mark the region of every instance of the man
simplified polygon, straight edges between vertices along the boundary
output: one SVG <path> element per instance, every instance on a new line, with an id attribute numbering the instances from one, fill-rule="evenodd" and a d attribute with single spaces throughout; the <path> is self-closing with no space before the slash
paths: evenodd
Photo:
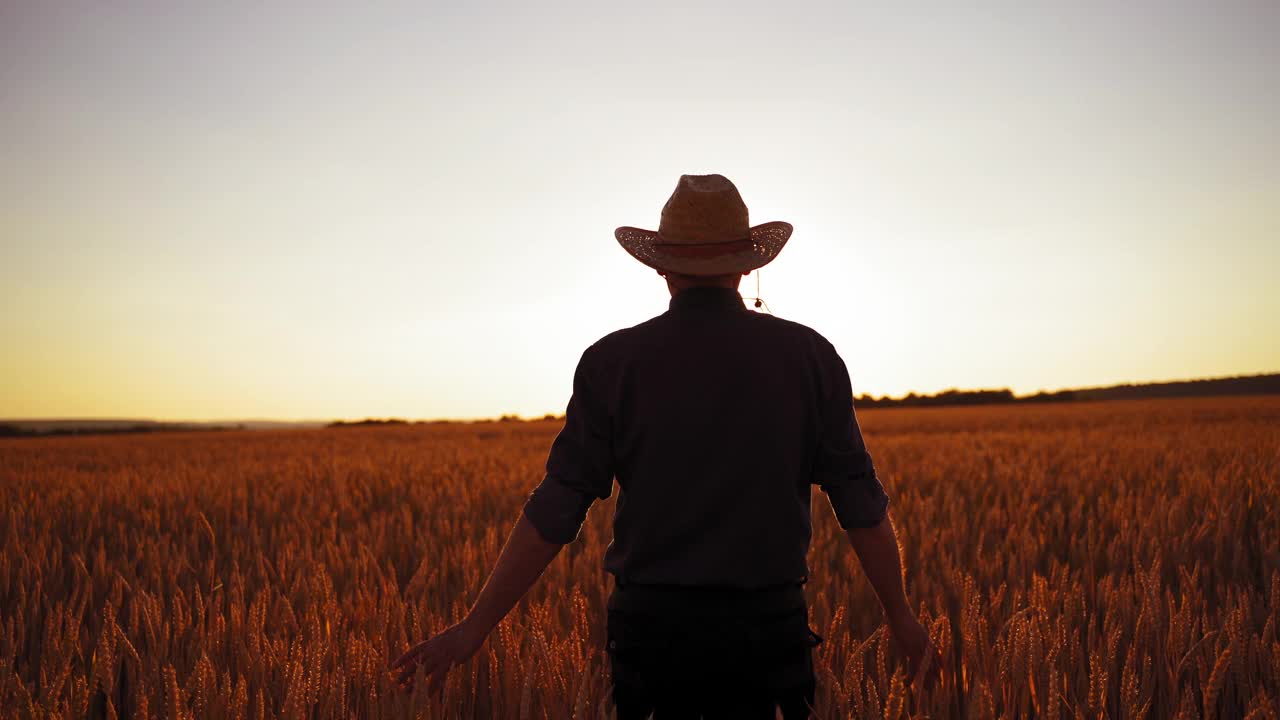
<path id="1" fill-rule="evenodd" d="M 847 368 L 829 341 L 803 325 L 747 310 L 736 289 L 742 277 L 777 257 L 793 229 L 782 221 L 749 226 L 747 208 L 732 183 L 721 175 L 684 176 L 664 207 L 657 232 L 622 226 L 614 234 L 623 248 L 665 278 L 672 297 L 669 311 L 637 326 L 612 333 L 585 350 L 576 370 L 564 428 L 552 444 L 543 481 L 530 495 L 491 575 L 465 621 L 414 647 L 397 661 L 401 682 L 409 682 L 420 663 L 435 688 L 452 665 L 465 661 L 533 584 L 564 544 L 574 540 L 593 500 L 610 497 L 615 478 L 620 489 L 605 567 L 616 578 L 608 609 L 608 644 L 618 717 L 774 717 L 778 708 L 789 718 L 808 717 L 815 696 L 812 648 L 822 639 L 810 630 L 803 585 L 810 534 L 810 486 L 823 488 L 883 606 L 890 629 L 907 656 L 910 675 L 938 660 L 925 631 L 911 612 L 904 591 L 899 551 L 885 495 L 857 426 Z"/>

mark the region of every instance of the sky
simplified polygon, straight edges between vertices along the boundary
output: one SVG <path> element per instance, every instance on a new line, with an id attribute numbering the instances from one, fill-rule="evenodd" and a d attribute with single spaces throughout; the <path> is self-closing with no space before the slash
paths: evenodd
<path id="1" fill-rule="evenodd" d="M 759 276 L 762 296 L 776 315 L 808 325 L 830 339 L 847 363 L 856 395 L 1006 387 L 1018 391 L 1280 371 L 1280 2 L 892 2 L 468 3 L 2 2 L 0 7 L 0 418 L 462 418 L 563 413 L 580 353 L 599 337 L 667 310 L 665 281 L 622 251 L 611 234 L 621 224 L 653 228 L 681 173 L 723 173 L 738 185 L 754 223 L 785 219 L 796 227 L 788 246 Z"/>

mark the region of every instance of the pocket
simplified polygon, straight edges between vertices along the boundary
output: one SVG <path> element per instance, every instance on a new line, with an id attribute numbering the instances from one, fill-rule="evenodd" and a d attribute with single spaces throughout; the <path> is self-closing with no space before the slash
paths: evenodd
<path id="1" fill-rule="evenodd" d="M 803 686 L 814 681 L 813 649 L 823 642 L 824 638 L 809 627 L 807 608 L 802 608 L 785 616 L 766 620 L 757 625 L 752 632 L 753 651 L 751 661 L 760 674 L 760 682 L 772 691 L 779 691 Z"/>
<path id="2" fill-rule="evenodd" d="M 630 654 L 636 651 L 657 651 L 670 647 L 672 636 L 671 629 L 664 624 L 652 618 L 632 615 L 613 610 L 607 612 L 606 639 L 606 648 L 610 654 Z"/>
<path id="3" fill-rule="evenodd" d="M 774 655 L 799 648 L 811 649 L 822 643 L 825 639 L 808 626 L 808 615 L 806 607 L 800 609 L 782 616 L 761 621 L 751 631 L 750 643 L 752 652 L 757 655 L 764 656 Z"/>

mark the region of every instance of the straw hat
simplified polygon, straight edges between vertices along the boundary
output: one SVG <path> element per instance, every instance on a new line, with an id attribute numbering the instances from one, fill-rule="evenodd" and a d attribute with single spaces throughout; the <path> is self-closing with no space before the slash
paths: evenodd
<path id="1" fill-rule="evenodd" d="M 673 193 L 662 209 L 659 229 L 655 231 L 626 226 L 615 229 L 615 237 L 624 249 L 639 261 L 658 270 L 696 276 L 704 276 L 746 272 L 761 267 L 774 259 L 790 237 L 793 227 L 789 223 L 776 221 L 754 226 L 749 225 L 747 208 L 734 184 L 722 175 L 682 175 Z"/>

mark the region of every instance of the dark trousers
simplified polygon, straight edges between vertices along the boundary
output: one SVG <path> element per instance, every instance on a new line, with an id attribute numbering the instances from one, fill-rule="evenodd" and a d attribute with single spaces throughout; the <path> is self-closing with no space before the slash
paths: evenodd
<path id="1" fill-rule="evenodd" d="M 786 719 L 809 717 L 816 692 L 811 649 L 823 640 L 810 630 L 804 596 L 799 586 L 765 591 L 723 590 L 626 586 L 615 590 L 609 601 L 607 640 L 614 683 L 613 696 L 619 720 L 638 718 L 774 718 L 779 708 Z"/>

